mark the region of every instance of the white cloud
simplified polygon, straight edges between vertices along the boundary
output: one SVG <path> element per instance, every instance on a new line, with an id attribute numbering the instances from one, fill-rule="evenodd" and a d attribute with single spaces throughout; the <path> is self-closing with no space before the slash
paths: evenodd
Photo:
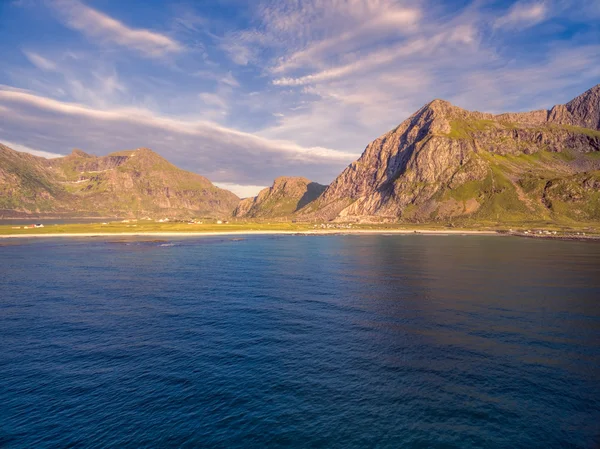
<path id="1" fill-rule="evenodd" d="M 168 36 L 151 30 L 130 28 L 119 21 L 84 4 L 77 0 L 56 0 L 49 3 L 59 11 L 67 26 L 72 28 L 91 38 L 125 47 L 138 52 L 147 57 L 160 57 L 170 53 L 180 52 L 184 49 L 180 43 Z"/>
<path id="2" fill-rule="evenodd" d="M 233 183 L 223 182 L 215 182 L 214 184 L 218 187 L 231 191 L 239 197 L 242 198 L 254 197 L 263 189 L 268 186 L 248 185 L 242 185 Z"/>
<path id="3" fill-rule="evenodd" d="M 545 20 L 548 13 L 548 9 L 545 3 L 541 2 L 533 3 L 523 3 L 515 3 L 505 15 L 497 19 L 494 23 L 494 28 L 524 28 L 532 26 Z"/>
<path id="4" fill-rule="evenodd" d="M 9 141 L 0 137 L 0 143 L 16 151 L 28 153 L 33 155 L 50 159 L 61 157 L 65 156 L 61 154 L 48 152 L 34 149 L 24 145 Z"/>
<path id="5" fill-rule="evenodd" d="M 55 71 L 57 67 L 55 63 L 47 59 L 36 53 L 29 51 L 23 51 L 24 54 L 31 63 L 37 67 L 43 70 L 48 71 Z"/>

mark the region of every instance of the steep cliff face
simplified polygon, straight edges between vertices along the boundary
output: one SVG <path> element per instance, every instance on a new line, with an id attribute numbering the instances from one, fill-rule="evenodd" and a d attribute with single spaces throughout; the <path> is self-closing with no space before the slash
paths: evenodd
<path id="1" fill-rule="evenodd" d="M 565 213 L 543 201 L 543 189 L 535 187 L 527 191 L 522 186 L 535 178 L 538 184 L 564 178 L 567 183 L 584 182 L 572 175 L 589 172 L 592 176 L 600 167 L 600 93 L 599 85 L 563 106 L 556 106 L 550 110 L 496 115 L 467 111 L 438 99 L 426 105 L 394 129 L 369 144 L 359 159 L 348 167 L 331 184 L 319 198 L 299 212 L 305 218 L 337 219 L 345 220 L 372 217 L 410 221 L 427 221 L 460 217 L 470 217 L 500 221 L 536 219 L 551 219 Z M 591 209 L 573 200 L 573 215 L 586 220 L 600 219 Z"/>
<path id="2" fill-rule="evenodd" d="M 569 102 L 565 105 L 558 105 L 552 108 L 549 114 L 548 121 L 561 124 L 577 126 L 596 130 L 600 129 L 600 83 Z"/>
<path id="3" fill-rule="evenodd" d="M 21 213 L 28 214 L 139 216 L 147 215 L 192 216 L 228 216 L 240 200 L 233 193 L 217 188 L 207 179 L 199 175 L 179 169 L 149 149 L 143 148 L 115 153 L 102 157 L 91 156 L 80 150 L 75 150 L 68 156 L 49 160 L 14 151 L 2 145 L 0 149 L 1 166 L 0 173 L 0 187 L 3 193 L 0 199 L 0 208 L 5 216 Z"/>
<path id="4" fill-rule="evenodd" d="M 263 189 L 255 198 L 247 198 L 241 201 L 233 213 L 234 216 L 240 218 L 256 218 L 289 217 L 298 210 L 318 197 L 324 191 L 326 186 L 312 182 L 306 178 L 296 177 L 280 177 L 274 180 L 273 186 Z"/>

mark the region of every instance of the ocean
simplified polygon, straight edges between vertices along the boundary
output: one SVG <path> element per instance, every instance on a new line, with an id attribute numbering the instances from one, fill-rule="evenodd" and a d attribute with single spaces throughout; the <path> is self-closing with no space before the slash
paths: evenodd
<path id="1" fill-rule="evenodd" d="M 597 448 L 600 441 L 600 244 L 490 236 L 360 235 L 240 237 L 27 239 L 0 240 L 0 448 L 13 448 L 415 448 Z"/>

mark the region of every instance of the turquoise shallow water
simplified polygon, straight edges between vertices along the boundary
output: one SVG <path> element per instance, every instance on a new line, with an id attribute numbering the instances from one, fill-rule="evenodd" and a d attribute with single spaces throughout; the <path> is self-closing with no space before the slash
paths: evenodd
<path id="1" fill-rule="evenodd" d="M 90 239 L 0 241 L 0 448 L 98 447 L 166 447 L 499 448 L 596 448 L 600 442 L 600 244 L 473 236 L 258 236 L 239 240 L 218 237 L 177 239 L 164 242 Z"/>

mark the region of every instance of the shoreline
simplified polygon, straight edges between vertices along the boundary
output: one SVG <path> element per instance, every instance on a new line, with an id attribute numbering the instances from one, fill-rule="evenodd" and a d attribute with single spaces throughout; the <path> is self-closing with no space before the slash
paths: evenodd
<path id="1" fill-rule="evenodd" d="M 253 230 L 235 231 L 194 231 L 122 232 L 67 233 L 13 234 L 8 234 L 0 235 L 0 238 L 44 238 L 105 237 L 135 237 L 154 236 L 171 237 L 184 236 L 199 237 L 203 236 L 256 235 L 322 235 L 377 234 L 388 234 L 411 235 L 417 234 L 426 235 L 496 235 L 500 236 L 504 234 L 495 231 L 457 230 L 407 230 L 393 229 L 391 230 L 313 230 L 301 231 L 267 230 L 251 231 Z"/>
<path id="2" fill-rule="evenodd" d="M 65 238 L 100 238 L 123 237 L 208 237 L 229 236 L 278 235 L 314 236 L 339 235 L 413 235 L 446 236 L 452 235 L 457 236 L 484 236 L 515 237 L 532 239 L 549 240 L 600 242 L 600 235 L 548 235 L 526 234 L 519 232 L 509 232 L 498 230 L 456 230 L 422 229 L 418 230 L 400 229 L 369 229 L 325 230 L 252 230 L 230 231 L 175 231 L 121 232 L 84 232 L 80 233 L 0 234 L 0 239 L 16 239 Z"/>

